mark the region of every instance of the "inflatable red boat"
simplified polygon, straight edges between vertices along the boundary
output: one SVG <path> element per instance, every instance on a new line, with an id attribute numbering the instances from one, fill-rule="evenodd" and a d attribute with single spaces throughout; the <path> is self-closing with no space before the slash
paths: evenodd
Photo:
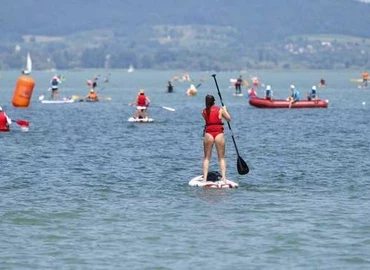
<path id="1" fill-rule="evenodd" d="M 289 108 L 289 106 L 290 102 L 286 100 L 272 100 L 264 99 L 256 97 L 250 97 L 249 102 L 250 105 L 259 108 L 271 108 L 269 109 L 278 108 Z M 293 103 L 290 108 L 327 108 L 329 103 L 329 100 L 301 100 Z"/>

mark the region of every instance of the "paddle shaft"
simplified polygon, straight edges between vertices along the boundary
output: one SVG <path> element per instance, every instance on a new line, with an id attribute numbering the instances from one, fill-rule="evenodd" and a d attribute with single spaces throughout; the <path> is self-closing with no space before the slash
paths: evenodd
<path id="1" fill-rule="evenodd" d="M 227 120 L 228 127 L 230 131 L 233 142 L 234 145 L 237 153 L 238 157 L 240 157 L 239 153 L 235 140 L 231 127 L 230 123 Z M 218 84 L 216 79 L 216 75 L 215 74 L 211 75 L 213 76 L 216 86 L 218 93 L 222 106 L 224 106 L 223 100 L 220 92 Z"/>

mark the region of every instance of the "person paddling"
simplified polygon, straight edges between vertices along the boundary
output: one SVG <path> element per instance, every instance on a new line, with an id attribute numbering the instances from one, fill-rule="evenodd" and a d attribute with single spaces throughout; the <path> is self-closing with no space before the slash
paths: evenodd
<path id="1" fill-rule="evenodd" d="M 95 90 L 93 89 L 91 89 L 89 93 L 86 97 L 86 100 L 91 101 L 98 101 L 99 99 L 97 94 Z"/>
<path id="2" fill-rule="evenodd" d="M 12 122 L 11 120 L 3 110 L 1 106 L 0 109 L 0 132 L 6 132 L 10 131 L 10 125 Z"/>
<path id="3" fill-rule="evenodd" d="M 53 76 L 50 82 L 51 86 L 51 100 L 54 100 L 56 97 L 57 101 L 60 97 L 59 94 L 59 84 L 62 82 L 59 76 L 55 75 L 56 76 Z"/>
<path id="4" fill-rule="evenodd" d="M 151 101 L 150 100 L 145 94 L 144 89 L 140 89 L 136 99 L 135 101 L 130 104 L 132 105 L 136 105 L 137 107 L 135 114 L 135 118 L 137 119 L 140 118 L 147 118 L 147 108 L 149 105 Z"/>
<path id="5" fill-rule="evenodd" d="M 209 165 L 212 153 L 213 145 L 216 144 L 216 147 L 221 174 L 222 179 L 225 183 L 227 182 L 226 173 L 225 148 L 225 143 L 224 130 L 223 125 L 222 118 L 229 122 L 231 121 L 231 117 L 227 110 L 225 106 L 221 107 L 221 108 L 215 105 L 215 98 L 211 95 L 207 95 L 205 98 L 205 103 L 206 107 L 202 110 L 202 115 L 205 121 L 204 134 L 204 142 L 203 140 L 204 148 L 203 173 L 203 181 L 207 181 Z"/>
<path id="6" fill-rule="evenodd" d="M 295 103 L 295 102 L 300 100 L 300 94 L 299 92 L 294 85 L 290 85 L 291 92 L 292 92 L 291 96 L 288 97 L 289 104 L 289 108 L 291 108 L 292 104 Z"/>
<path id="7" fill-rule="evenodd" d="M 168 93 L 172 93 L 173 91 L 173 84 L 172 86 L 171 81 L 168 81 L 167 90 Z"/>

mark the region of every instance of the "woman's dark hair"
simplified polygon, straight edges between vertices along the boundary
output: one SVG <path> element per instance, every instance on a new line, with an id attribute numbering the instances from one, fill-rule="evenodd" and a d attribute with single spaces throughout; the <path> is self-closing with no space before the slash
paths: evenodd
<path id="1" fill-rule="evenodd" d="M 205 102 L 207 115 L 211 114 L 210 113 L 211 108 L 215 103 L 215 99 L 213 95 L 207 95 L 205 98 Z"/>

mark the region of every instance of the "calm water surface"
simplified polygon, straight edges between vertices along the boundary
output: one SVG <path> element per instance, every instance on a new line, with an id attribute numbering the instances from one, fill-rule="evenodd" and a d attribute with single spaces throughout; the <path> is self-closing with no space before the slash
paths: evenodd
<path id="1" fill-rule="evenodd" d="M 369 150 L 370 90 L 360 90 L 348 79 L 358 78 L 362 71 L 257 71 L 263 83 L 272 85 L 276 97 L 285 98 L 289 95 L 289 84 L 295 84 L 303 95 L 323 76 L 329 87 L 319 91 L 320 98 L 330 99 L 329 109 L 267 110 L 252 108 L 245 98 L 235 98 L 229 88 L 229 78 L 237 77 L 240 73 L 219 73 L 217 77 L 225 103 L 233 118 L 231 123 L 240 154 L 252 169 L 247 176 L 238 176 L 236 168 L 236 154 L 229 133 L 226 129 L 228 177 L 241 185 L 237 190 L 211 190 L 188 187 L 191 177 L 201 174 L 203 121 L 200 114 L 206 94 L 214 94 L 220 104 L 211 74 L 206 72 L 190 73 L 196 85 L 202 75 L 206 78 L 196 97 L 187 97 L 185 93 L 190 83 L 174 83 L 175 93 L 165 94 L 166 82 L 177 72 L 139 71 L 130 74 L 122 70 L 104 71 L 82 70 L 60 72 L 67 78 L 61 86 L 62 95 L 87 95 L 86 80 L 99 73 L 102 77 L 111 74 L 110 83 L 99 83 L 104 88 L 99 94 L 112 98 L 111 102 L 63 104 L 40 104 L 37 98 L 42 94 L 48 94 L 49 81 L 54 73 L 34 72 L 36 84 L 30 107 L 25 109 L 14 108 L 9 104 L 19 72 L 1 72 L 0 87 L 0 104 L 13 119 L 25 119 L 31 122 L 29 132 L 23 132 L 13 123 L 11 133 L 0 135 L 1 146 L 0 205 L 0 269 L 365 269 L 370 268 L 370 163 Z M 153 124 L 131 124 L 126 120 L 134 114 L 134 108 L 126 105 L 134 99 L 139 88 L 144 88 L 153 102 L 148 114 L 156 120 Z M 216 170 L 218 165 L 214 151 L 211 167 Z M 160 107 L 167 106 L 177 108 L 173 113 Z M 242 74 L 246 79 L 250 74 Z"/>

